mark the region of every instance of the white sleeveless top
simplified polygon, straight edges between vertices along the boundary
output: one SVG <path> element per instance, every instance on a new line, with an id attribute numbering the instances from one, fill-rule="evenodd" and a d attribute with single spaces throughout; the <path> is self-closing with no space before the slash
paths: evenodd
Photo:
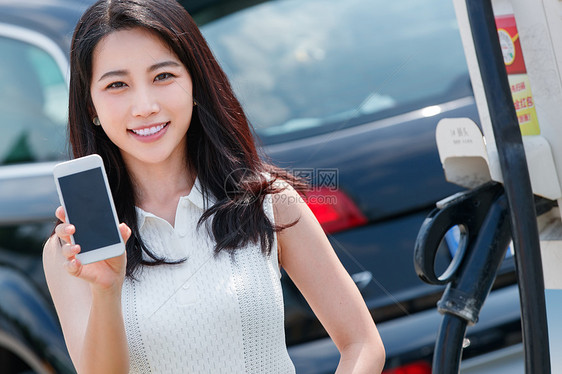
<path id="1" fill-rule="evenodd" d="M 277 256 L 277 244 L 276 237 L 269 257 L 262 254 L 259 245 L 251 244 L 237 251 L 234 257 L 224 251 L 214 256 L 214 243 L 204 224 L 197 230 L 197 223 L 204 210 L 204 203 L 198 178 L 188 196 L 181 198 L 176 211 L 175 228 L 161 218 L 137 208 L 140 233 L 147 246 L 158 256 L 171 260 L 187 259 L 183 263 L 176 265 L 162 265 L 142 268 L 135 281 L 126 278 L 123 288 L 122 305 L 130 356 L 130 373 L 284 373 L 294 373 L 295 369 L 289 357 L 285 342 L 283 300 Z M 273 223 L 271 195 L 264 200 L 264 210 Z M 213 203 L 211 196 L 208 204 Z"/>

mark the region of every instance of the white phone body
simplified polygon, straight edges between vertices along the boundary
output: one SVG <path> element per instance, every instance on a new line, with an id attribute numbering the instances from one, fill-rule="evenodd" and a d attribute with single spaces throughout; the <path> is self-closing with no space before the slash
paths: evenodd
<path id="1" fill-rule="evenodd" d="M 81 252 L 75 256 L 84 264 L 95 262 L 118 256 L 125 252 L 125 246 L 118 227 L 119 224 L 111 192 L 102 159 L 98 154 L 88 156 L 57 164 L 53 171 L 55 181 L 61 204 L 65 209 L 66 222 L 74 225 L 76 229 L 71 238 L 73 244 L 80 244 Z"/>

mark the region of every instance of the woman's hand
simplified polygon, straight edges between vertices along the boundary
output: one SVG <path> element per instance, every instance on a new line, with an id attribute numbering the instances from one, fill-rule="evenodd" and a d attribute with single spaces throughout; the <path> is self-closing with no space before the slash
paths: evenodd
<path id="1" fill-rule="evenodd" d="M 101 291 L 109 291 L 121 288 L 125 275 L 126 267 L 126 253 L 116 257 L 101 261 L 85 265 L 75 256 L 80 253 L 80 244 L 72 244 L 70 236 L 75 233 L 75 226 L 65 222 L 65 215 L 63 207 L 61 206 L 56 209 L 55 216 L 63 222 L 55 228 L 55 235 L 60 239 L 62 256 L 66 259 L 64 267 L 69 274 L 73 276 L 84 280 L 88 282 L 94 290 Z M 129 239 L 131 232 L 130 228 L 122 222 L 119 226 L 120 233 L 125 243 Z"/>
<path id="2" fill-rule="evenodd" d="M 64 208 L 59 207 L 55 214 L 62 222 L 55 229 L 55 233 L 46 243 L 43 252 L 43 262 L 46 280 L 61 324 L 67 347 L 73 362 L 79 373 L 127 373 L 129 369 L 129 356 L 121 304 L 121 295 L 126 269 L 126 253 L 106 260 L 84 265 L 75 257 L 80 251 L 80 245 L 71 245 L 71 237 L 75 232 L 75 227 L 65 222 Z M 125 242 L 130 238 L 131 230 L 124 224 L 120 224 L 119 229 Z"/>

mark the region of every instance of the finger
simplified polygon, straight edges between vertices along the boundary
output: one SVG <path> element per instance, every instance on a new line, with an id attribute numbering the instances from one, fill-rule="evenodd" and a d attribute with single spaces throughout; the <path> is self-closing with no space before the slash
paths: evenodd
<path id="1" fill-rule="evenodd" d="M 80 246 L 78 245 L 74 245 L 67 243 L 62 246 L 62 252 L 63 256 L 69 260 L 71 260 L 74 256 L 80 252 Z"/>
<path id="2" fill-rule="evenodd" d="M 55 229 L 55 234 L 63 240 L 68 243 L 71 243 L 71 240 L 70 235 L 73 235 L 75 232 L 75 226 L 70 224 L 64 223 L 60 223 L 62 224 L 57 225 Z"/>
<path id="3" fill-rule="evenodd" d="M 81 272 L 82 266 L 81 262 L 78 259 L 74 258 L 70 260 L 65 262 L 64 266 L 69 274 L 74 276 L 78 278 Z"/>
<path id="4" fill-rule="evenodd" d="M 64 208 L 61 206 L 60 206 L 56 209 L 55 214 L 55 215 L 60 221 L 65 222 L 65 215 Z"/>
<path id="5" fill-rule="evenodd" d="M 119 229 L 122 237 L 125 243 L 127 242 L 130 237 L 132 233 L 131 229 L 124 223 L 122 223 L 119 225 Z"/>

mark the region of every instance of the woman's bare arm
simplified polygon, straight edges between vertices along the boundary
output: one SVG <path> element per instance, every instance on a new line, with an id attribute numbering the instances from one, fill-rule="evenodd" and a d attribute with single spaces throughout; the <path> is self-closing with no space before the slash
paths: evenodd
<path id="1" fill-rule="evenodd" d="M 341 357 L 336 373 L 381 373 L 385 360 L 385 351 L 377 329 L 360 293 L 355 284 L 339 260 L 320 225 L 306 204 L 295 190 L 290 188 L 273 196 L 276 224 L 287 224 L 299 218 L 298 224 L 279 232 L 278 241 L 281 251 L 280 259 L 282 265 L 292 280 L 299 289 L 340 351 Z"/>

